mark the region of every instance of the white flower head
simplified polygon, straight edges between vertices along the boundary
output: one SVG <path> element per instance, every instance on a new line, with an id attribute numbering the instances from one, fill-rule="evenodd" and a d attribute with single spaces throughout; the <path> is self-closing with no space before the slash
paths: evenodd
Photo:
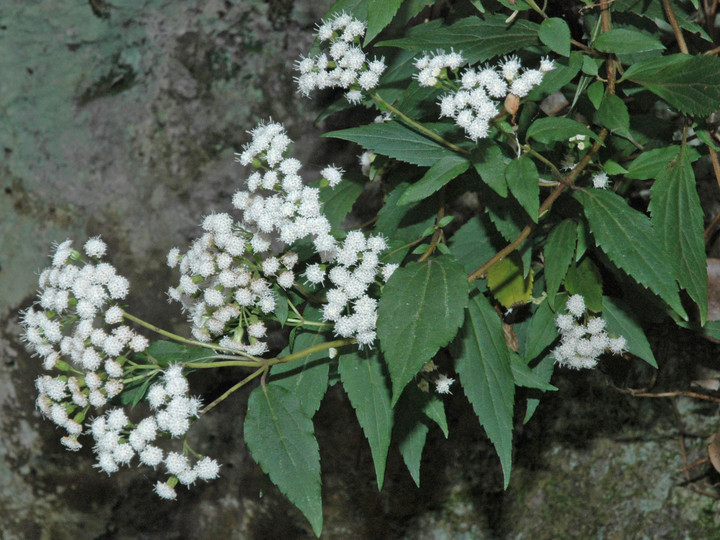
<path id="1" fill-rule="evenodd" d="M 455 379 L 448 377 L 444 374 L 440 374 L 438 378 L 435 382 L 436 388 L 436 392 L 440 394 L 453 394 L 450 390 L 451 385 L 455 382 Z"/>
<path id="2" fill-rule="evenodd" d="M 592 177 L 593 187 L 597 189 L 607 189 L 611 182 L 608 176 L 605 172 L 598 172 Z"/>
<path id="3" fill-rule="evenodd" d="M 566 303 L 566 308 L 574 317 L 579 318 L 585 313 L 586 309 L 586 305 L 583 296 L 576 294 L 569 297 Z"/>

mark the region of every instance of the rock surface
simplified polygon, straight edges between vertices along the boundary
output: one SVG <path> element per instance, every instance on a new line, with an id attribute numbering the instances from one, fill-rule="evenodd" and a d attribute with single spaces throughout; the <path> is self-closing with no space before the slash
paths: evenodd
<path id="1" fill-rule="evenodd" d="M 152 492 L 153 472 L 129 468 L 109 478 L 95 471 L 90 452 L 68 453 L 59 445 L 58 434 L 34 409 L 34 380 L 40 368 L 18 341 L 17 310 L 31 304 L 39 269 L 47 265 L 50 242 L 102 234 L 111 247 L 110 259 L 134 285 L 129 305 L 145 318 L 181 330 L 183 317 L 164 302 L 164 291 L 172 275 L 163 263 L 169 247 L 187 245 L 204 214 L 226 210 L 242 176 L 232 154 L 248 139 L 244 131 L 267 116 L 283 122 L 296 143 L 296 154 L 310 172 L 339 159 L 311 124 L 318 109 L 294 93 L 291 65 L 312 44 L 310 33 L 330 1 L 195 1 L 133 0 L 57 2 L 9 0 L 0 5 L 0 401 L 0 536 L 5 539 L 312 538 L 311 530 L 300 514 L 265 480 L 244 449 L 241 429 L 247 393 L 239 393 L 192 430 L 193 445 L 224 462 L 221 479 L 181 491 L 177 503 L 161 502 Z M 717 405 L 685 398 L 645 400 L 614 392 L 607 384 L 607 375 L 596 373 L 557 373 L 554 380 L 561 390 L 542 402 L 533 420 L 518 435 L 511 488 L 504 492 L 498 460 L 460 391 L 448 399 L 451 439 L 431 430 L 423 461 L 421 489 L 416 489 L 396 452 L 391 452 L 383 493 L 377 493 L 369 450 L 348 403 L 337 386 L 330 390 L 315 420 L 322 455 L 326 538 L 488 539 L 601 538 L 720 538 L 718 500 L 691 489 L 701 486 L 713 496 L 718 476 L 706 462 L 683 473 L 681 433 L 687 464 L 701 459 L 717 421 Z M 717 368 L 717 346 L 682 337 L 655 341 L 666 353 L 659 388 L 686 388 L 698 364 Z M 227 373 L 201 377 L 192 390 L 213 395 L 228 387 Z M 650 380 L 650 373 L 641 369 L 625 382 Z"/>

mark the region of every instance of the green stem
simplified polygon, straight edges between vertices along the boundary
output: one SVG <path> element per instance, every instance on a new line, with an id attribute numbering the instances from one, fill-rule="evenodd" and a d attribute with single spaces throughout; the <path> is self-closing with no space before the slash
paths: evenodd
<path id="1" fill-rule="evenodd" d="M 376 92 L 373 96 L 373 98 L 384 106 L 394 114 L 402 119 L 406 123 L 436 141 L 461 154 L 470 155 L 470 152 L 448 141 L 439 135 L 406 116 L 406 115 L 386 101 Z"/>
<path id="2" fill-rule="evenodd" d="M 426 237 L 427 236 L 423 236 L 423 237 L 417 239 L 412 242 L 409 243 L 399 247 L 385 254 L 381 257 L 381 259 L 385 259 L 389 257 L 395 253 L 400 251 L 406 248 L 412 247 L 422 242 Z"/>
<path id="3" fill-rule="evenodd" d="M 266 370 L 266 366 L 263 366 L 252 373 L 247 377 L 232 387 L 204 408 L 200 412 L 198 416 L 202 416 L 208 412 L 220 403 L 237 390 L 251 381 L 262 374 Z"/>
<path id="4" fill-rule="evenodd" d="M 549 18 L 548 17 L 544 10 L 539 7 L 534 0 L 525 0 L 526 3 L 535 11 L 539 14 L 545 19 Z"/>
<path id="5" fill-rule="evenodd" d="M 301 294 L 306 298 L 311 301 L 319 303 L 327 303 L 327 300 L 316 295 L 312 293 L 299 283 L 294 283 L 294 288 Z"/>
<path id="6" fill-rule="evenodd" d="M 129 378 L 130 379 L 123 379 L 123 384 L 125 385 L 135 381 L 144 379 L 150 375 L 151 374 L 145 374 L 141 375 Z"/>
<path id="7" fill-rule="evenodd" d="M 521 146 L 522 150 L 523 150 L 542 162 L 550 168 L 552 172 L 560 182 L 564 182 L 564 177 L 562 174 L 552 162 L 537 152 L 533 149 L 527 144 Z"/>
<path id="8" fill-rule="evenodd" d="M 439 193 L 439 207 L 436 218 L 435 230 L 428 248 L 426 252 L 419 258 L 417 262 L 423 262 L 429 258 L 435 249 L 443 234 L 442 228 L 438 225 L 445 215 L 445 190 L 446 186 L 443 186 Z"/>
<path id="9" fill-rule="evenodd" d="M 348 338 L 327 342 L 312 346 L 295 353 L 283 357 L 275 358 L 268 360 L 268 367 L 279 363 L 285 363 L 293 361 L 318 352 L 332 348 L 336 348 L 351 344 L 356 342 L 355 338 Z"/>
<path id="10" fill-rule="evenodd" d="M 125 368 L 127 372 L 128 371 L 132 371 L 140 369 L 142 369 L 151 370 L 149 369 L 156 370 L 160 367 L 156 364 L 138 364 L 132 363 L 132 365 Z"/>
<path id="11" fill-rule="evenodd" d="M 289 305 L 292 310 L 298 317 L 298 318 L 303 319 L 302 315 L 300 314 L 298 310 L 294 304 L 290 299 L 291 298 L 287 298 L 288 305 Z"/>
<path id="12" fill-rule="evenodd" d="M 210 368 L 233 367 L 256 367 L 262 364 L 259 362 L 255 362 L 231 360 L 227 360 L 225 361 L 205 363 L 190 362 L 181 364 L 184 367 L 196 369 Z"/>
<path id="13" fill-rule="evenodd" d="M 323 328 L 332 326 L 332 323 L 310 321 L 303 318 L 299 319 L 290 318 L 285 322 L 289 323 L 294 324 L 298 326 L 314 326 Z"/>
<path id="14" fill-rule="evenodd" d="M 134 322 L 159 334 L 178 342 L 183 343 L 197 347 L 201 347 L 215 351 L 218 350 L 232 353 L 238 356 L 243 357 L 257 362 L 261 361 L 258 358 L 236 350 L 219 346 L 219 345 L 211 343 L 206 343 L 188 339 L 178 335 L 162 329 L 135 316 L 123 310 L 123 316 L 127 319 Z"/>

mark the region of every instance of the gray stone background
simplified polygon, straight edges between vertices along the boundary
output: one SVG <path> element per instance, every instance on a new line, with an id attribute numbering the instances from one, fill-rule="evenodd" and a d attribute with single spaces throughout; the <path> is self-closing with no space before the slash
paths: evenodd
<path id="1" fill-rule="evenodd" d="M 19 343 L 17 311 L 31 304 L 39 269 L 47 265 L 51 242 L 102 234 L 110 245 L 110 260 L 133 283 L 130 306 L 141 317 L 182 331 L 183 322 L 176 309 L 165 302 L 164 292 L 173 274 L 163 265 L 169 247 L 187 245 L 205 213 L 230 209 L 229 199 L 242 178 L 232 154 L 247 140 L 245 131 L 267 116 L 285 123 L 307 172 L 354 157 L 321 140 L 313 123 L 318 107 L 294 94 L 292 62 L 311 47 L 311 31 L 330 1 L 250 0 L 4 0 L 0 5 L 0 471 L 0 532 L 3 539 L 312 538 L 304 518 L 266 481 L 245 450 L 241 429 L 247 393 L 236 395 L 193 429 L 194 445 L 224 463 L 220 480 L 181 491 L 178 502 L 164 502 L 152 495 L 153 472 L 128 468 L 109 478 L 95 471 L 90 452 L 70 453 L 61 449 L 58 432 L 35 411 L 33 381 L 41 368 Z M 396 452 L 391 452 L 383 493 L 376 490 L 370 454 L 347 401 L 336 387 L 330 391 L 315 421 L 322 455 L 326 538 L 490 539 L 599 538 L 720 538 L 717 475 L 706 462 L 683 473 L 682 465 L 704 458 L 709 436 L 717 429 L 718 406 L 703 401 L 630 398 L 607 386 L 611 374 L 622 384 L 639 386 L 651 378 L 650 370 L 609 366 L 604 373 L 558 373 L 553 381 L 561 390 L 542 402 L 532 422 L 518 431 L 513 475 L 509 490 L 503 491 L 499 462 L 460 391 L 448 399 L 451 439 L 431 430 L 423 461 L 422 488 L 416 489 Z M 686 389 L 700 367 L 718 368 L 717 346 L 677 332 L 653 340 L 663 366 L 657 387 Z M 195 391 L 216 395 L 228 386 L 232 373 L 218 373 L 193 382 Z"/>

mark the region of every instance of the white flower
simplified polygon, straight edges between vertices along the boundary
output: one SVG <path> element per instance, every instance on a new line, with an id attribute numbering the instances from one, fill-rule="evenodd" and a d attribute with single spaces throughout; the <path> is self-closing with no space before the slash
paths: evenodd
<path id="1" fill-rule="evenodd" d="M 442 373 L 435 382 L 436 386 L 436 392 L 440 394 L 453 394 L 450 390 L 450 386 L 455 382 L 455 379 L 448 377 Z"/>
<path id="2" fill-rule="evenodd" d="M 213 459 L 206 457 L 196 463 L 194 467 L 197 477 L 203 480 L 209 480 L 217 478 L 219 474 L 220 465 Z"/>
<path id="3" fill-rule="evenodd" d="M 608 347 L 613 354 L 622 354 L 626 349 L 627 345 L 627 341 L 623 336 L 619 336 L 619 337 L 609 340 Z"/>
<path id="4" fill-rule="evenodd" d="M 329 166 L 324 169 L 321 172 L 322 177 L 326 179 L 331 187 L 334 187 L 339 184 L 342 179 L 343 169 L 333 166 Z"/>
<path id="5" fill-rule="evenodd" d="M 171 500 L 176 500 L 177 496 L 175 489 L 168 484 L 167 483 L 158 481 L 155 486 L 154 490 L 156 494 L 160 497 L 164 499 Z"/>
<path id="6" fill-rule="evenodd" d="M 89 257 L 100 258 L 105 254 L 106 250 L 106 245 L 99 236 L 90 238 L 84 245 L 84 250 Z"/>
<path id="7" fill-rule="evenodd" d="M 607 189 L 610 184 L 610 180 L 608 176 L 605 172 L 598 172 L 593 176 L 592 180 L 594 188 L 599 189 Z"/>
<path id="8" fill-rule="evenodd" d="M 566 303 L 566 308 L 571 314 L 577 318 L 579 318 L 585 313 L 586 307 L 584 299 L 581 295 L 576 294 L 569 297 Z"/>

